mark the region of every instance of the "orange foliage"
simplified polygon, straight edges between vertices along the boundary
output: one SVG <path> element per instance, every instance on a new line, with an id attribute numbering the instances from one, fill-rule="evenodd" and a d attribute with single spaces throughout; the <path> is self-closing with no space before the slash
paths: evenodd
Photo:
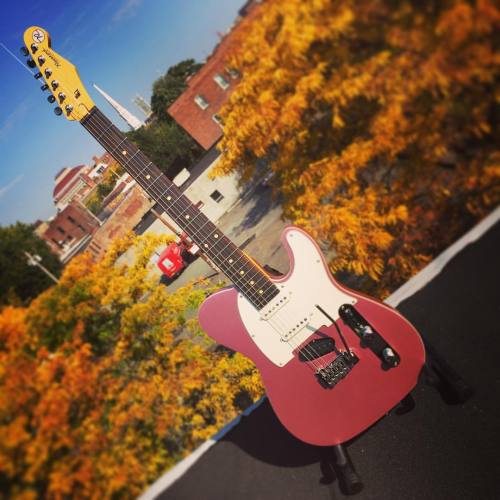
<path id="1" fill-rule="evenodd" d="M 244 76 L 222 113 L 225 135 L 219 146 L 224 155 L 216 168 L 220 176 L 238 169 L 245 179 L 255 174 L 256 159 L 265 160 L 274 172 L 274 188 L 283 196 L 284 215 L 330 245 L 332 271 L 347 271 L 361 277 L 364 288 L 383 296 L 414 273 L 470 223 L 500 202 L 499 176 L 497 168 L 499 135 L 493 124 L 500 100 L 500 56 L 496 50 L 500 28 L 500 10 L 493 0 L 401 2 L 377 0 L 337 1 L 268 0 L 259 7 L 258 20 L 245 25 L 238 50 L 233 55 L 231 63 Z M 446 235 L 439 225 L 447 224 Z"/>
<path id="2" fill-rule="evenodd" d="M 96 265 L 85 255 L 74 258 L 66 268 L 59 284 L 44 292 L 26 309 L 5 308 L 0 313 L 0 480 L 7 485 L 8 498 L 133 498 L 170 466 L 238 414 L 242 410 L 239 400 L 247 404 L 262 394 L 262 386 L 253 365 L 244 357 L 215 351 L 212 342 L 202 334 L 194 317 L 198 305 L 210 289 L 207 284 L 196 288 L 188 285 L 171 294 L 153 277 L 148 263 L 153 251 L 167 239 L 160 236 L 134 237 L 130 235 L 114 244 L 104 259 Z M 134 264 L 123 266 L 119 257 L 132 247 L 135 251 Z"/>

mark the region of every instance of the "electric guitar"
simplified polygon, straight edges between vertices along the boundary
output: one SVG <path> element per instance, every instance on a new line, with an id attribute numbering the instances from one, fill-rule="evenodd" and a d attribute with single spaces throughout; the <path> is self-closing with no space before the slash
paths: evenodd
<path id="1" fill-rule="evenodd" d="M 335 445 L 350 439 L 369 427 L 403 399 L 415 386 L 425 359 L 423 343 L 414 327 L 394 309 L 374 299 L 346 288 L 335 281 L 317 244 L 307 233 L 296 227 L 287 227 L 281 236 L 290 260 L 290 271 L 284 276 L 271 275 L 246 255 L 233 243 L 94 105 L 72 64 L 52 50 L 49 33 L 40 27 L 29 27 L 24 34 L 23 54 L 31 56 L 27 64 L 38 71 L 34 77 L 43 81 L 42 89 L 50 92 L 49 101 L 58 103 L 55 114 L 64 114 L 68 120 L 77 120 L 105 148 L 182 229 L 201 250 L 235 284 L 208 297 L 199 310 L 200 325 L 215 341 L 250 358 L 260 371 L 269 399 L 278 417 L 286 428 L 299 439 L 315 445 Z"/>

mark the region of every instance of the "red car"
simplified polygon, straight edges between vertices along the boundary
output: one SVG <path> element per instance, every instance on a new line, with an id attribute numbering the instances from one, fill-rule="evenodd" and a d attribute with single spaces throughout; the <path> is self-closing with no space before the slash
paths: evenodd
<path id="1" fill-rule="evenodd" d="M 199 249 L 197 245 L 187 243 L 183 238 L 180 243 L 173 242 L 167 245 L 167 246 L 161 253 L 158 259 L 157 264 L 158 267 L 167 278 L 171 279 L 179 275 L 182 270 L 192 261 L 194 256 L 198 253 Z"/>

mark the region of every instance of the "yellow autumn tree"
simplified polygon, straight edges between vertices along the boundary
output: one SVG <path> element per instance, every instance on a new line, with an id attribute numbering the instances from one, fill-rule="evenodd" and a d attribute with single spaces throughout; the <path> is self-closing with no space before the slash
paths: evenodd
<path id="1" fill-rule="evenodd" d="M 166 238 L 162 236 L 137 237 L 129 235 L 112 246 L 103 260 L 95 264 L 86 254 L 74 258 L 66 268 L 59 283 L 36 298 L 27 309 L 5 308 L 0 313 L 0 484 L 8 498 L 134 498 L 164 471 L 233 418 L 246 406 L 262 394 L 260 379 L 253 365 L 243 356 L 219 349 L 201 332 L 196 317 L 197 306 L 213 288 L 207 283 L 187 285 L 170 294 L 151 272 L 149 261 L 153 252 Z M 134 252 L 133 264 L 124 265 L 123 254 Z"/>
<path id="2" fill-rule="evenodd" d="M 255 174 L 255 165 L 265 160 L 274 172 L 274 189 L 282 196 L 284 215 L 330 245 L 334 255 L 330 263 L 332 270 L 359 276 L 361 286 L 382 296 L 406 279 L 475 220 L 500 201 L 499 131 L 494 126 L 500 99 L 500 56 L 497 50 L 500 30 L 500 10 L 493 0 L 402 1 L 376 0 L 313 0 L 269 0 L 259 5 L 257 14 L 243 22 L 239 41 L 229 64 L 239 70 L 243 77 L 223 111 L 224 137 L 219 146 L 223 154 L 216 171 L 220 175 L 238 170 L 245 180 Z"/>

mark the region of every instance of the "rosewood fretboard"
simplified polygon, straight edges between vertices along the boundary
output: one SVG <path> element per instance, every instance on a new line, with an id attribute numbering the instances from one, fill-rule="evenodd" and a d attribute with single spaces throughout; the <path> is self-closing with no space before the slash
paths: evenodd
<path id="1" fill-rule="evenodd" d="M 95 106 L 81 122 L 87 130 L 125 169 L 147 193 L 149 197 L 159 204 L 162 208 L 191 238 L 200 248 L 224 273 L 251 302 L 259 309 L 265 306 L 279 291 L 277 287 L 261 269 L 234 244 L 182 193 L 180 189 L 161 172 L 144 153 L 138 148 Z"/>

